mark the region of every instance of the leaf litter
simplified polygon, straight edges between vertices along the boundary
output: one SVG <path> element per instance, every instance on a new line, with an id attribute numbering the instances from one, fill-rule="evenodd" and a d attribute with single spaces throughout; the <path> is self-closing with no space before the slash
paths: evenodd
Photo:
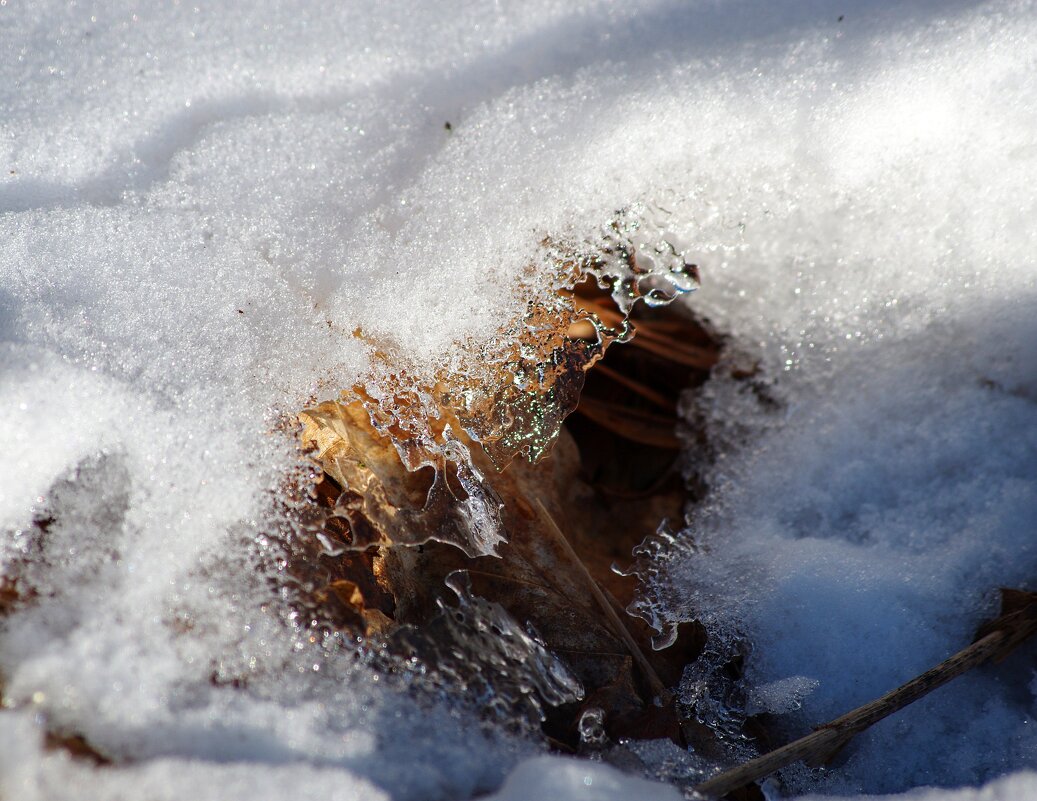
<path id="1" fill-rule="evenodd" d="M 410 665 L 419 664 L 480 705 L 488 721 L 511 726 L 517 716 L 558 750 L 591 754 L 627 739 L 666 739 L 718 760 L 725 752 L 711 730 L 683 713 L 672 689 L 703 646 L 701 628 L 687 624 L 668 637 L 665 649 L 648 621 L 629 613 L 638 579 L 621 571 L 638 545 L 668 519 L 678 519 L 690 492 L 681 471 L 682 439 L 703 435 L 678 431 L 680 393 L 705 382 L 724 351 L 724 339 L 673 299 L 697 286 L 698 266 L 686 263 L 659 223 L 665 212 L 641 205 L 618 213 L 596 237 L 579 242 L 544 239 L 538 257 L 556 276 L 547 294 L 533 292 L 524 316 L 506 325 L 490 352 L 476 351 L 464 370 L 445 369 L 428 382 L 397 368 L 300 413 L 302 442 L 320 467 L 310 545 L 290 563 L 306 614 L 320 615 Z"/>

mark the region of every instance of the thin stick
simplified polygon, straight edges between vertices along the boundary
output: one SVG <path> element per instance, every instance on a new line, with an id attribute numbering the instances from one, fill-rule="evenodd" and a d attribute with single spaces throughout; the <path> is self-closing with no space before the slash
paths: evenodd
<path id="1" fill-rule="evenodd" d="M 634 392 L 652 402 L 671 413 L 676 411 L 676 404 L 657 391 L 640 383 L 609 367 L 603 362 L 598 362 L 594 368 L 595 372 L 605 376 L 630 389 Z"/>
<path id="2" fill-rule="evenodd" d="M 680 344 L 657 337 L 644 336 L 644 326 L 639 328 L 635 327 L 637 333 L 630 341 L 631 345 L 648 351 L 667 360 L 702 370 L 708 370 L 715 366 L 719 360 L 718 352 L 709 349 L 687 344 Z"/>
<path id="3" fill-rule="evenodd" d="M 695 787 L 695 791 L 703 796 L 719 798 L 752 782 L 759 780 L 796 761 L 805 761 L 812 764 L 822 764 L 830 759 L 857 734 L 969 670 L 989 660 L 1002 658 L 1008 649 L 1037 632 L 1037 615 L 1006 620 L 1006 625 L 988 634 L 933 668 L 883 696 L 817 728 L 813 733 L 721 774 Z"/>
<path id="4" fill-rule="evenodd" d="M 635 336 L 630 340 L 630 344 L 656 354 L 663 358 L 698 369 L 709 370 L 719 361 L 719 353 L 714 349 L 695 345 L 679 341 L 672 337 L 653 330 L 653 323 L 643 320 L 634 321 Z M 577 302 L 581 309 L 595 313 L 605 322 L 612 325 L 619 325 L 625 318 L 621 313 L 589 299 L 579 298 Z"/>
<path id="5" fill-rule="evenodd" d="M 663 417 L 649 412 L 633 409 L 586 396 L 581 399 L 576 412 L 618 435 L 628 440 L 669 450 L 679 450 L 680 442 L 675 432 L 676 419 Z"/>
<path id="6" fill-rule="evenodd" d="M 665 703 L 671 698 L 669 692 L 612 606 L 592 576 L 542 502 L 538 497 L 537 503 L 550 529 L 570 560 L 583 576 L 594 598 L 612 625 L 615 634 L 622 640 L 641 669 L 654 694 Z"/>

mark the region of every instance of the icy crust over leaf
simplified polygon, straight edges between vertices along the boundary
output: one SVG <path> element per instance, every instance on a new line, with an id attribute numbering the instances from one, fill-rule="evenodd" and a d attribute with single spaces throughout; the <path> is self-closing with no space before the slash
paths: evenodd
<path id="1" fill-rule="evenodd" d="M 705 630 L 705 646 L 696 659 L 685 667 L 678 690 L 678 699 L 687 718 L 693 719 L 712 732 L 730 764 L 746 761 L 759 754 L 753 740 L 744 730 L 750 704 L 745 683 L 740 679 L 740 668 L 751 655 L 752 645 L 734 625 L 701 609 L 696 617 Z M 656 632 L 652 639 L 653 648 L 660 650 L 670 647 L 676 641 L 680 619 L 674 612 L 682 603 L 682 590 L 667 583 L 666 575 L 673 565 L 696 558 L 708 558 L 708 554 L 700 547 L 691 531 L 675 532 L 668 521 L 663 521 L 654 535 L 647 538 L 633 550 L 634 561 L 626 569 L 615 565 L 616 572 L 638 578 L 638 591 L 627 612 L 647 622 Z"/>
<path id="2" fill-rule="evenodd" d="M 550 450 L 566 417 L 577 407 L 586 372 L 613 342 L 623 342 L 633 334 L 627 316 L 639 300 L 653 307 L 666 304 L 697 286 L 697 266 L 687 263 L 664 227 L 669 213 L 658 206 L 640 202 L 616 213 L 596 234 L 583 240 L 544 238 L 535 263 L 519 281 L 515 291 L 529 300 L 523 314 L 502 327 L 498 335 L 477 346 L 472 342 L 462 343 L 460 360 L 432 376 L 398 367 L 398 354 L 375 353 L 379 367 L 352 390 L 342 394 L 345 404 L 359 398 L 376 430 L 391 439 L 408 472 L 430 467 L 435 474 L 425 509 L 432 512 L 454 502 L 457 508 L 450 516 L 464 518 L 463 535 L 445 538 L 472 556 L 493 553 L 503 538 L 499 521 L 499 503 L 484 483 L 459 432 L 481 447 L 497 470 L 503 470 L 517 455 L 535 462 Z M 606 325 L 597 314 L 580 309 L 573 299 L 573 288 L 588 279 L 609 292 L 620 313 Z M 371 506 L 364 497 L 373 487 L 371 477 L 350 471 L 342 506 Z M 397 544 L 416 544 L 440 537 L 420 525 L 395 527 Z M 356 544 L 363 547 L 377 540 L 362 538 Z M 580 335 L 579 325 L 590 326 L 587 335 Z"/>
<path id="3" fill-rule="evenodd" d="M 395 634 L 395 649 L 410 656 L 410 664 L 416 666 L 455 698 L 459 694 L 495 724 L 514 731 L 537 726 L 544 720 L 543 705 L 557 706 L 583 699 L 584 689 L 580 682 L 532 631 L 526 631 L 498 604 L 474 594 L 469 575 L 459 570 L 445 581 L 458 600 L 455 607 L 439 601 L 440 614 L 425 628 L 405 627 Z"/>
<path id="4" fill-rule="evenodd" d="M 362 405 L 354 401 L 350 406 L 330 401 L 299 414 L 304 425 L 303 442 L 315 446 L 315 455 L 343 489 L 332 512 L 346 521 L 352 538 L 350 546 L 361 551 L 372 545 L 410 545 L 435 540 L 454 544 L 470 555 L 492 552 L 502 539 L 498 499 L 472 464 L 466 446 L 447 429 L 441 431 L 442 449 L 434 463 L 409 461 L 404 454 L 415 454 L 414 442 L 387 439 L 365 425 L 367 416 Z M 326 521 L 317 518 L 312 524 L 318 531 Z M 409 472 L 400 473 L 397 453 Z"/>
<path id="5" fill-rule="evenodd" d="M 389 645 L 381 666 L 388 672 L 417 674 L 423 690 L 441 691 L 446 698 L 461 698 L 484 719 L 508 730 L 534 730 L 543 719 L 543 704 L 554 707 L 583 697 L 583 685 L 536 636 L 524 630 L 501 605 L 476 596 L 467 573 L 454 571 L 445 582 L 457 598 L 456 606 L 434 599 L 439 610 L 424 626 L 399 625 L 375 610 L 364 609 L 365 591 L 374 599 L 374 589 L 339 579 L 327 586 L 349 606 L 360 609 L 371 641 Z M 346 488 L 338 497 L 329 517 L 307 519 L 326 557 L 342 557 L 347 550 L 362 551 L 372 545 L 394 545 L 415 540 L 436 540 L 465 549 L 480 530 L 469 514 L 478 506 L 470 493 L 467 503 L 458 503 L 447 488 L 443 472 L 402 470 L 393 443 L 373 430 L 362 406 L 356 402 L 348 406 L 329 402 L 303 413 L 303 441 L 313 444 L 326 476 Z M 402 570 L 389 547 L 372 560 L 370 572 L 379 583 Z M 340 546 L 322 529 L 332 529 L 336 518 L 343 522 L 352 543 Z M 303 597 L 311 594 L 321 582 L 312 576 L 300 577 Z M 477 483 L 478 501 L 497 496 L 489 488 Z M 304 618 L 324 616 L 318 607 L 302 605 Z M 460 460 L 455 474 L 463 474 L 469 462 Z M 393 600 L 398 613 L 400 599 Z"/>
<path id="6" fill-rule="evenodd" d="M 730 676 L 731 665 L 740 664 L 749 656 L 751 648 L 745 639 L 734 633 L 713 628 L 707 630 L 706 644 L 701 654 L 685 668 L 678 694 L 679 700 L 690 712 L 690 716 L 713 732 L 719 742 L 725 745 L 733 761 L 746 761 L 757 754 L 751 739 L 743 730 L 746 719 L 746 693 L 742 682 Z"/>
<path id="7" fill-rule="evenodd" d="M 669 521 L 662 521 L 654 536 L 649 536 L 632 551 L 634 560 L 628 568 L 617 565 L 612 568 L 621 575 L 637 577 L 641 591 L 628 608 L 629 613 L 645 620 L 656 633 L 652 639 L 653 650 L 662 650 L 672 646 L 677 637 L 677 622 L 671 612 L 673 605 L 665 594 L 665 588 L 658 580 L 668 562 L 682 555 L 691 555 L 698 552 L 694 540 L 691 536 L 681 537 L 673 531 Z"/>

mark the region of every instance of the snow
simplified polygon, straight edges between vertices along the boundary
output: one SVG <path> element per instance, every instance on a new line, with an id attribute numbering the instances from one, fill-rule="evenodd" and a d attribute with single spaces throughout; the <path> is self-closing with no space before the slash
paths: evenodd
<path id="1" fill-rule="evenodd" d="M 270 593 L 279 562 L 277 499 L 303 464 L 282 424 L 312 399 L 381 375 L 376 347 L 420 374 L 455 367 L 526 306 L 518 288 L 546 235 L 585 237 L 617 210 L 644 201 L 671 211 L 670 234 L 700 266 L 705 286 L 688 301 L 760 363 L 769 405 L 721 369 L 692 412 L 706 416 L 719 456 L 709 471 L 710 503 L 693 512 L 645 599 L 663 622 L 706 615 L 714 628 L 748 637 L 750 702 L 781 717 L 790 737 L 893 687 L 966 644 L 1003 585 L 1033 587 L 1037 557 L 1037 276 L 1032 221 L 1037 215 L 1037 93 L 1034 78 L 1037 9 L 1032 2 L 684 2 L 360 3 L 142 4 L 0 3 L 0 570 L 36 593 L 0 625 L 0 795 L 18 798 L 222 797 L 462 798 L 500 788 L 501 798 L 673 794 L 600 765 L 537 757 L 532 744 L 483 731 L 468 708 L 395 685 L 344 643 L 320 641 Z M 825 775 L 789 774 L 787 793 L 891 793 L 922 785 L 973 786 L 1037 764 L 1033 654 L 1024 650 L 1003 665 L 968 676 L 869 732 Z M 99 770 L 41 746 L 42 730 L 74 732 L 127 765 Z M 923 791 L 921 799 L 1037 797 L 1034 774 L 1018 773 L 977 791 Z M 531 292 L 551 281 L 534 269 Z"/>
<path id="2" fill-rule="evenodd" d="M 212 762 L 160 758 L 115 771 L 85 767 L 60 751 L 45 753 L 41 747 L 39 732 L 28 716 L 9 713 L 3 729 L 3 747 L 0 751 L 0 769 L 5 796 L 32 801 L 39 799 L 127 799 L 144 797 L 158 801 L 177 801 L 185 797 L 216 801 L 229 797 L 276 801 L 293 795 L 301 788 L 319 797 L 336 800 L 360 798 L 382 801 L 389 797 L 374 786 L 344 771 L 304 763 L 275 765 L 247 761 L 223 764 Z"/>
<path id="3" fill-rule="evenodd" d="M 1037 775 L 1030 771 L 1021 771 L 1016 774 L 990 783 L 980 788 L 966 788 L 950 791 L 931 788 L 923 788 L 891 796 L 858 796 L 863 801 L 926 801 L 1013 801 L 1037 797 Z M 818 796 L 812 795 L 802 797 L 797 801 L 831 801 L 832 796 Z"/>
<path id="4" fill-rule="evenodd" d="M 541 756 L 524 761 L 515 768 L 499 791 L 488 797 L 486 801 L 522 801 L 539 798 L 562 798 L 583 801 L 620 801 L 634 797 L 651 801 L 675 801 L 683 797 L 674 787 L 630 776 L 610 766 L 590 761 Z"/>

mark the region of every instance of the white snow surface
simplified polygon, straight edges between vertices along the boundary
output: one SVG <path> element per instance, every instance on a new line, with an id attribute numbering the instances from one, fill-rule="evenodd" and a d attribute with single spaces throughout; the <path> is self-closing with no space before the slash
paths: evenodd
<path id="1" fill-rule="evenodd" d="M 549 798 L 570 799 L 574 801 L 625 801 L 631 797 L 648 801 L 679 801 L 683 796 L 674 787 L 634 777 L 599 762 L 544 756 L 526 759 L 516 767 L 500 790 L 488 797 L 485 801 L 526 801 Z"/>
<path id="2" fill-rule="evenodd" d="M 951 790 L 931 788 L 920 788 L 900 794 L 879 796 L 858 796 L 859 801 L 1025 801 L 1029 799 L 1037 798 L 1037 774 L 1031 771 L 1021 771 L 1015 774 L 992 782 L 982 787 Z M 832 801 L 838 797 L 809 795 L 800 797 L 797 801 Z"/>
<path id="3" fill-rule="evenodd" d="M 673 797 L 605 767 L 535 757 L 533 745 L 487 734 L 451 702 L 418 703 L 345 649 L 311 641 L 305 621 L 285 620 L 270 593 L 276 497 L 301 459 L 279 423 L 314 397 L 330 397 L 373 369 L 358 329 L 419 372 L 452 364 L 525 306 L 514 286 L 546 234 L 585 234 L 631 202 L 650 201 L 672 211 L 672 233 L 701 268 L 705 286 L 689 300 L 760 365 L 771 406 L 720 371 L 698 406 L 718 447 L 708 505 L 693 512 L 650 593 L 663 620 L 699 618 L 753 642 L 747 677 L 760 707 L 780 714 L 791 737 L 889 689 L 967 644 L 976 625 L 995 611 L 997 586 L 1037 587 L 1037 10 L 1034 3 L 650 0 L 468 3 L 107 3 L 0 0 L 0 571 L 30 583 L 36 595 L 0 624 L 0 796 L 7 798 L 462 798 L 499 789 L 499 798 Z M 1037 758 L 1033 648 L 966 677 L 864 735 L 835 768 L 787 776 L 783 792 L 851 795 L 993 783 L 980 790 L 923 790 L 904 798 L 949 801 L 1037 798 L 1034 774 Z M 43 730 L 76 732 L 126 766 L 100 770 L 43 747 Z"/>

